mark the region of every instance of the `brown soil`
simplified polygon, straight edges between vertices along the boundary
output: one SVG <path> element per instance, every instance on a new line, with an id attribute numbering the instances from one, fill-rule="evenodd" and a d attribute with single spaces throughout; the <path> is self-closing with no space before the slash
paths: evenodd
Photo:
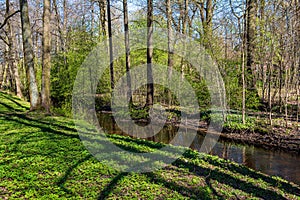
<path id="1" fill-rule="evenodd" d="M 220 136 L 220 139 L 246 144 L 252 145 L 260 147 L 267 149 L 275 149 L 300 154 L 300 131 L 296 128 L 290 129 L 286 132 L 287 128 L 277 126 L 272 128 L 266 129 L 266 128 L 258 130 L 252 131 L 248 130 L 242 131 L 233 130 L 226 128 L 224 128 Z M 190 121 L 181 124 L 175 123 L 176 125 L 185 127 L 191 129 L 197 129 L 201 133 L 205 134 L 207 131 L 207 123 L 202 121 L 198 122 L 198 126 L 194 126 L 197 122 Z"/>

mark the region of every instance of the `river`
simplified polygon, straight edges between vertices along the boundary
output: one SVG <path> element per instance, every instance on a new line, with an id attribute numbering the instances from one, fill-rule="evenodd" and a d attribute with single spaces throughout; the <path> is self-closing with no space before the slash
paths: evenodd
<path id="1" fill-rule="evenodd" d="M 296 154 L 279 151 L 269 150 L 264 149 L 253 146 L 242 144 L 238 144 L 233 142 L 223 141 L 219 140 L 215 146 L 210 153 L 212 155 L 216 155 L 221 158 L 228 159 L 237 163 L 242 164 L 257 171 L 270 175 L 275 175 L 300 185 L 300 155 Z M 124 131 L 120 130 L 116 124 L 111 114 L 105 113 L 98 113 L 98 117 L 100 125 L 107 133 L 112 134 L 127 135 Z M 170 125 L 166 125 L 163 129 L 153 137 L 147 139 L 153 141 L 168 144 L 177 133 L 178 127 Z M 203 140 L 204 140 L 204 135 L 198 134 L 195 138 L 190 148 L 199 151 Z"/>

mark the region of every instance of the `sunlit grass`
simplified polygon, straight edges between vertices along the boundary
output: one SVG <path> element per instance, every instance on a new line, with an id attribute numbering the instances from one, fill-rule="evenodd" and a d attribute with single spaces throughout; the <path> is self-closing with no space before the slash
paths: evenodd
<path id="1" fill-rule="evenodd" d="M 269 199 L 299 199 L 300 190 L 298 186 L 276 177 L 270 177 L 243 166 L 208 155 L 201 156 L 197 152 L 189 150 L 179 159 L 175 163 L 155 172 L 143 173 L 122 173 L 110 167 L 104 165 L 93 157 L 82 144 L 76 131 L 73 121 L 67 118 L 55 116 L 44 116 L 40 113 L 27 113 L 29 104 L 7 94 L 0 93 L 0 199 L 126 199 L 240 199 L 251 198 L 256 199 L 260 198 Z M 128 138 L 121 136 L 110 136 L 113 142 L 128 150 L 141 151 L 145 152 L 154 150 L 163 146 L 162 144 Z"/>

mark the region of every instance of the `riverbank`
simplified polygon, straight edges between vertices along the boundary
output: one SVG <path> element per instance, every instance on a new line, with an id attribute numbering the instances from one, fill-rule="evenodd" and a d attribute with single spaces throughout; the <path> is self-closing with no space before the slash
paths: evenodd
<path id="1" fill-rule="evenodd" d="M 280 118 L 274 118 L 272 128 L 269 124 L 268 120 L 261 116 L 256 115 L 252 112 L 250 117 L 246 117 L 246 124 L 242 124 L 242 118 L 240 114 L 227 114 L 227 121 L 222 124 L 223 118 L 221 113 L 218 114 L 213 114 L 214 119 L 220 122 L 223 127 L 220 136 L 221 140 L 229 141 L 242 144 L 252 145 L 266 149 L 278 150 L 296 154 L 300 154 L 300 124 L 295 121 L 288 121 L 287 127 L 284 119 Z M 197 130 L 199 134 L 205 135 L 208 129 L 210 122 L 210 113 L 200 113 L 201 118 L 200 120 L 191 118 L 189 119 L 184 119 L 181 123 L 180 116 L 180 111 L 176 109 L 167 109 L 167 112 L 160 116 L 158 114 L 152 121 L 160 123 L 165 123 L 174 126 L 178 126 L 189 129 Z M 130 115 L 134 118 L 137 123 L 147 123 L 147 113 L 142 110 L 135 110 Z M 112 113 L 110 108 L 108 107 L 104 113 Z M 163 113 L 160 109 L 156 110 L 157 113 Z M 129 115 L 124 113 L 120 113 L 116 115 Z M 166 121 L 164 117 L 166 117 Z"/>
<path id="2" fill-rule="evenodd" d="M 213 119 L 223 125 L 222 131 L 220 135 L 220 139 L 237 143 L 252 145 L 266 149 L 270 149 L 279 150 L 296 154 L 300 154 L 300 124 L 295 121 L 288 121 L 287 127 L 284 119 L 280 118 L 274 118 L 272 128 L 269 124 L 269 120 L 256 116 L 252 113 L 252 117 L 246 117 L 246 123 L 242 124 L 241 114 L 227 114 L 227 121 L 222 124 L 223 118 L 221 113 L 218 114 L 213 114 Z M 156 118 L 151 120 L 161 123 L 164 123 L 189 129 L 197 130 L 199 134 L 205 135 L 208 129 L 210 122 L 210 114 L 206 113 L 200 113 L 201 118 L 200 120 L 192 118 L 180 120 L 180 111 L 176 110 L 169 110 L 164 115 L 168 116 L 166 122 L 163 116 L 156 116 Z M 140 111 L 138 112 L 135 111 L 135 115 L 144 117 L 145 113 Z M 136 122 L 145 122 L 145 120 L 137 119 Z M 162 112 L 158 110 L 157 113 Z"/>
<path id="3" fill-rule="evenodd" d="M 230 130 L 226 130 L 221 134 L 221 138 L 234 141 L 240 143 L 242 143 L 256 146 L 266 148 L 264 149 L 269 149 L 280 150 L 293 153 L 300 154 L 300 135 L 299 133 L 291 134 L 285 134 L 277 132 L 268 133 L 256 131 L 252 132 L 253 131 L 239 131 L 239 132 L 232 130 L 228 129 Z"/>
<path id="4" fill-rule="evenodd" d="M 220 139 L 232 141 L 238 143 L 252 145 L 266 149 L 271 149 L 284 151 L 293 153 L 300 154 L 300 132 L 296 129 L 295 123 L 287 129 L 281 125 L 276 125 L 272 128 L 262 122 L 258 122 L 258 124 L 256 124 L 251 128 L 244 127 L 246 128 L 235 129 L 225 125 L 220 135 Z M 196 120 L 192 120 L 181 124 L 175 121 L 169 122 L 178 126 L 185 127 L 191 129 L 195 129 L 199 131 L 199 134 L 204 134 L 207 132 L 208 122 L 204 121 L 197 122 Z"/>
<path id="5" fill-rule="evenodd" d="M 196 151 L 189 150 L 179 159 L 175 163 L 155 172 L 143 173 L 121 173 L 100 163 L 83 146 L 79 138 L 72 120 L 64 117 L 52 116 L 45 116 L 40 113 L 27 113 L 29 105 L 12 96 L 0 92 L 0 198 L 6 199 L 119 199 L 213 199 L 244 199 L 248 198 L 259 199 L 300 199 L 300 187 L 281 178 L 268 176 L 245 167 L 214 156 L 205 155 L 201 156 Z M 150 151 L 161 148 L 163 144 L 134 139 L 122 136 L 110 135 L 110 139 L 116 144 L 121 143 L 123 148 L 135 151 Z"/>

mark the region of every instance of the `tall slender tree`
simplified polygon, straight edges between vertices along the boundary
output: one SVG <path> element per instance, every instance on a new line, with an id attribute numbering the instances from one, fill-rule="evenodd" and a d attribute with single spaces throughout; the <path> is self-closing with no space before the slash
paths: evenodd
<path id="1" fill-rule="evenodd" d="M 247 77 L 246 75 L 247 83 L 247 87 L 252 91 L 256 92 L 256 81 L 254 71 L 255 57 L 256 45 L 255 47 L 256 29 L 256 22 L 257 4 L 256 0 L 247 0 L 246 3 L 246 11 L 247 15 L 246 22 L 246 29 L 247 37 L 246 35 L 247 47 L 247 60 L 246 64 L 247 70 Z"/>
<path id="2" fill-rule="evenodd" d="M 12 24 L 10 23 L 10 19 L 8 19 L 7 22 L 7 30 L 8 48 L 9 61 L 8 63 L 10 66 L 12 72 L 11 76 L 13 76 L 16 90 L 16 95 L 20 98 L 24 97 L 23 96 L 21 88 L 21 83 L 18 68 L 16 57 L 17 57 L 16 48 L 16 44 L 15 37 Z M 11 13 L 10 8 L 10 4 L 9 0 L 6 0 L 6 17 L 8 17 Z"/>
<path id="3" fill-rule="evenodd" d="M 153 77 L 152 68 L 153 48 L 153 0 L 147 0 L 147 84 L 147 90 L 146 103 L 146 107 L 152 106 L 154 102 L 154 90 Z"/>
<path id="4" fill-rule="evenodd" d="M 101 30 L 99 27 L 100 33 L 99 35 L 101 35 L 105 37 L 107 36 L 107 27 L 106 12 L 107 8 L 106 10 L 106 0 L 99 0 L 98 3 L 99 3 L 100 15 L 99 20 L 100 18 Z"/>
<path id="5" fill-rule="evenodd" d="M 127 99 L 130 100 L 132 99 L 131 83 L 130 66 L 130 50 L 129 33 L 129 26 L 128 13 L 128 9 L 127 0 L 123 0 L 123 6 L 124 18 L 125 42 L 126 61 L 126 65 L 127 79 L 127 88 L 128 86 L 127 95 Z"/>
<path id="6" fill-rule="evenodd" d="M 36 78 L 34 66 L 34 58 L 33 45 L 31 28 L 29 19 L 28 8 L 28 4 L 27 0 L 20 0 L 21 21 L 22 29 L 23 46 L 24 58 L 24 62 L 26 70 L 28 85 L 29 83 L 29 89 L 30 105 L 30 110 L 33 110 L 38 109 L 40 101 L 38 88 Z"/>
<path id="7" fill-rule="evenodd" d="M 211 39 L 212 35 L 212 24 L 214 7 L 213 4 L 213 0 L 206 0 L 206 12 L 205 29 L 205 33 L 209 41 Z"/>
<path id="8" fill-rule="evenodd" d="M 186 35 L 187 31 L 188 14 L 189 10 L 188 11 L 189 0 L 184 0 L 184 6 L 182 11 L 180 12 L 183 13 L 182 20 L 182 34 L 185 35 Z M 185 64 L 185 63 L 184 59 L 182 57 L 181 62 L 181 80 L 185 79 L 184 78 Z M 184 43 L 184 49 L 186 49 L 186 45 Z"/>
<path id="9" fill-rule="evenodd" d="M 174 59 L 173 61 L 174 54 L 172 44 L 172 40 L 173 36 L 172 31 L 172 15 L 171 0 L 166 0 L 166 8 L 167 20 L 168 38 L 168 81 L 170 81 L 172 74 L 172 70 L 174 63 Z M 169 89 L 168 91 L 168 104 L 171 105 L 171 99 L 172 101 L 171 92 Z"/>
<path id="10" fill-rule="evenodd" d="M 111 15 L 110 0 L 107 0 L 107 9 L 108 21 L 108 25 L 109 41 L 109 46 L 110 62 L 110 73 L 111 89 L 113 92 L 114 88 L 114 70 L 113 53 L 113 49 L 112 32 L 112 22 Z"/>
<path id="11" fill-rule="evenodd" d="M 49 112 L 50 114 L 50 81 L 51 61 L 51 42 L 50 23 L 51 15 L 50 10 L 51 0 L 44 0 L 43 24 L 43 43 L 42 68 L 42 106 L 48 114 Z"/>

